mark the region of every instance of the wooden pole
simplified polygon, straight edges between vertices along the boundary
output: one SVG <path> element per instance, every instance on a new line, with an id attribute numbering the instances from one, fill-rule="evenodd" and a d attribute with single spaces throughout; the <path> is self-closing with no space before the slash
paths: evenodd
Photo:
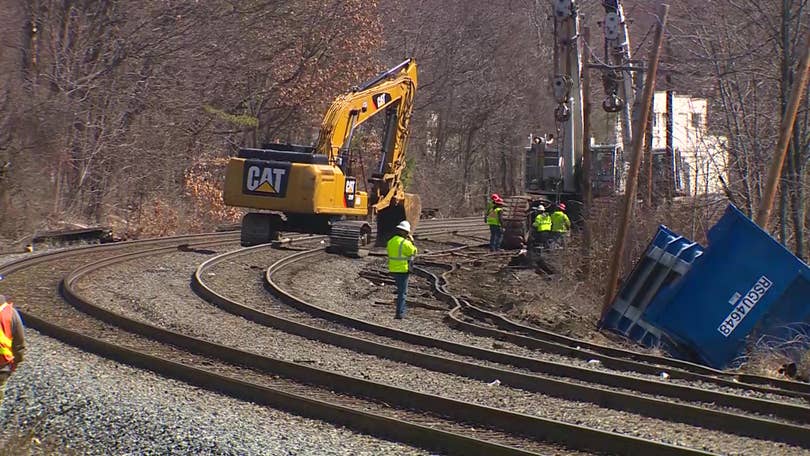
<path id="1" fill-rule="evenodd" d="M 591 251 L 591 232 L 588 217 L 593 203 L 592 186 L 592 166 L 590 112 L 591 114 L 590 93 L 590 71 L 589 66 L 591 58 L 590 45 L 590 27 L 583 27 L 583 33 L 584 47 L 583 45 L 582 86 L 583 122 L 583 152 L 581 180 L 584 204 L 582 213 L 583 227 L 582 260 L 583 270 L 587 275 L 590 271 Z"/>
<path id="2" fill-rule="evenodd" d="M 782 121 L 777 148 L 769 172 L 764 194 L 754 222 L 768 232 L 768 224 L 776 195 L 792 132 L 801 100 L 808 83 L 808 77 L 810 73 L 810 33 L 807 40 L 802 50 L 802 54 L 797 71 L 797 77 L 793 83 L 789 100 Z"/>
<path id="3" fill-rule="evenodd" d="M 659 17 L 653 48 L 649 58 L 639 119 L 634 126 L 632 161 L 627 182 L 618 232 L 614 246 L 613 256 L 609 272 L 608 281 L 601 315 L 602 319 L 607 312 L 617 291 L 618 279 L 630 221 L 633 214 L 633 207 L 637 197 L 638 177 L 643 156 L 643 146 L 645 142 L 645 130 L 649 119 L 650 109 L 652 103 L 659 60 L 669 9 L 669 5 L 662 5 Z"/>
<path id="4" fill-rule="evenodd" d="M 653 162 L 653 151 L 652 147 L 653 135 L 653 119 L 655 115 L 654 106 L 654 97 L 653 99 L 653 104 L 650 108 L 650 117 L 648 120 L 645 130 L 645 145 L 643 150 L 647 160 L 646 177 L 647 184 L 645 200 L 646 205 L 649 209 L 653 207 L 654 187 Z"/>
<path id="5" fill-rule="evenodd" d="M 583 33 L 584 45 L 583 54 L 582 77 L 581 76 L 582 86 L 583 122 L 583 143 L 582 178 L 582 188 L 586 214 L 592 203 L 592 164 L 591 160 L 592 156 L 591 152 L 590 117 L 591 110 L 590 97 L 590 84 L 589 65 L 591 57 L 590 46 L 590 27 L 583 27 Z"/>
<path id="6" fill-rule="evenodd" d="M 674 93 L 670 85 L 666 92 L 666 112 L 665 117 L 666 127 L 666 167 L 665 165 L 666 174 L 665 185 L 667 186 L 665 196 L 668 203 L 671 203 L 676 193 L 676 186 L 679 180 L 675 178 L 677 169 L 673 135 L 674 119 Z"/>

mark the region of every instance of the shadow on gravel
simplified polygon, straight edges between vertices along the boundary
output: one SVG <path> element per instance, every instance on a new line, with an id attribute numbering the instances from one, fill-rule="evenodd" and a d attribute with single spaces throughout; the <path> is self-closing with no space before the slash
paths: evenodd
<path id="1" fill-rule="evenodd" d="M 190 248 L 188 244 L 182 244 L 177 247 L 178 251 L 182 252 L 199 253 L 197 254 L 212 255 L 218 252 L 217 251 L 205 249 L 198 249 Z"/>
<path id="2" fill-rule="evenodd" d="M 60 447 L 54 443 L 40 440 L 37 436 L 37 431 L 41 426 L 41 421 L 33 424 L 29 429 L 22 429 L 15 431 L 13 435 L 4 436 L 0 442 L 0 456 L 42 455 L 49 456 L 54 455 L 74 456 L 78 454 L 71 450 Z"/>

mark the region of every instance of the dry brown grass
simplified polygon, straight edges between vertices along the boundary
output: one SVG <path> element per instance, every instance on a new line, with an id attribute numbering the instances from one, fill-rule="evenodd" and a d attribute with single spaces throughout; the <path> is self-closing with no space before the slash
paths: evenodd
<path id="1" fill-rule="evenodd" d="M 810 346 L 810 336 L 805 327 L 793 330 L 789 338 L 781 339 L 770 337 L 763 337 L 749 344 L 745 355 L 739 360 L 741 364 L 739 370 L 746 373 L 766 376 L 774 378 L 786 378 L 804 381 L 810 381 L 810 350 L 806 349 Z"/>
<path id="2" fill-rule="evenodd" d="M 707 231 L 723 214 L 728 203 L 724 198 L 680 198 L 649 209 L 639 202 L 631 221 L 620 277 L 624 276 L 630 272 L 633 265 L 643 253 L 658 229 L 659 225 L 664 225 L 678 234 L 705 245 Z M 618 226 L 621 200 L 617 199 L 601 199 L 596 201 L 587 220 L 592 232 L 592 241 L 589 255 L 584 253 L 581 236 L 574 236 L 568 250 L 579 252 L 579 264 L 574 270 L 582 274 L 581 278 L 595 287 L 590 291 L 601 296 L 604 294 Z"/>
<path id="3" fill-rule="evenodd" d="M 617 200 L 599 200 L 587 220 L 593 230 L 590 254 L 584 254 L 582 233 L 576 231 L 567 241 L 564 249 L 548 252 L 545 258 L 559 273 L 549 278 L 530 269 L 510 268 L 506 265 L 512 255 L 485 254 L 485 260 L 475 264 L 469 262 L 450 276 L 450 290 L 468 296 L 474 304 L 483 305 L 551 331 L 599 343 L 662 355 L 662 351 L 646 349 L 609 332 L 600 332 L 595 329 L 601 313 L 619 212 Z M 724 199 L 681 199 L 652 209 L 640 207 L 631 225 L 622 276 L 626 275 L 644 251 L 660 225 L 665 225 L 673 231 L 705 246 L 707 231 L 724 214 L 727 203 Z M 787 377 L 779 369 L 795 360 L 785 354 L 785 347 L 810 346 L 810 332 L 795 331 L 793 339 L 783 341 L 761 340 L 751 346 L 742 362 L 741 372 L 780 378 Z M 798 380 L 810 378 L 810 350 L 796 363 Z"/>
<path id="4" fill-rule="evenodd" d="M 587 221 L 592 228 L 592 243 L 589 253 L 584 253 L 582 232 L 575 232 L 567 241 L 564 249 L 549 252 L 545 258 L 559 272 L 550 278 L 532 271 L 506 268 L 507 256 L 492 256 L 477 266 L 468 265 L 450 277 L 451 289 L 465 294 L 479 304 L 484 304 L 549 330 L 599 343 L 662 354 L 657 350 L 647 350 L 610 333 L 597 331 L 596 326 L 601 314 L 607 278 L 617 226 L 620 199 L 600 199 L 595 205 Z M 647 246 L 661 224 L 684 236 L 705 244 L 706 232 L 722 215 L 726 205 L 725 200 L 691 199 L 681 199 L 650 209 L 640 205 L 631 225 L 622 275 L 627 274 Z"/>

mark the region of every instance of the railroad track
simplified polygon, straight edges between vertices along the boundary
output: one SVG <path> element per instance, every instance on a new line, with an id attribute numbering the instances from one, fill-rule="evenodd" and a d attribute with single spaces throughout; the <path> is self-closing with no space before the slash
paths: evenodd
<path id="1" fill-rule="evenodd" d="M 217 257 L 201 265 L 194 277 L 195 288 L 201 296 L 227 310 L 262 324 L 332 344 L 390 359 L 418 365 L 424 368 L 483 380 L 495 378 L 510 386 L 579 401 L 586 400 L 602 406 L 669 420 L 690 423 L 735 434 L 786 442 L 807 448 L 806 408 L 771 401 L 751 400 L 732 401 L 732 396 L 703 390 L 647 381 L 641 384 L 653 394 L 661 394 L 660 388 L 681 401 L 728 402 L 732 408 L 745 410 L 754 415 L 775 411 L 784 420 L 791 420 L 800 424 L 770 420 L 761 417 L 665 401 L 562 381 L 464 362 L 454 358 L 429 355 L 371 340 L 374 335 L 432 349 L 439 349 L 466 356 L 474 360 L 495 361 L 502 365 L 537 367 L 537 361 L 439 340 L 375 324 L 332 311 L 307 302 L 287 292 L 273 279 L 286 267 L 308 257 L 321 255 L 317 250 L 295 254 L 268 268 L 266 283 L 271 292 L 289 305 L 314 317 L 305 324 L 238 303 L 217 293 L 205 284 L 203 278 L 206 271 L 229 259 L 231 255 Z M 640 383 L 639 379 L 579 369 L 577 373 L 587 381 L 614 383 L 627 380 L 632 384 Z M 368 334 L 360 334 L 355 337 L 336 331 L 314 327 L 315 319 L 324 319 Z M 575 436 L 561 443 L 580 448 L 589 444 Z M 570 374 L 571 366 L 554 366 Z M 604 375 L 608 380 L 596 379 Z"/>
<path id="2" fill-rule="evenodd" d="M 460 401 L 367 381 L 215 344 L 129 318 L 93 304 L 75 289 L 82 279 L 126 261 L 130 262 L 174 251 L 202 251 L 237 239 L 226 234 L 214 240 L 201 238 L 161 241 L 148 248 L 138 247 L 111 259 L 107 249 L 102 260 L 88 262 L 87 258 L 64 267 L 62 271 L 72 271 L 64 280 L 63 293 L 74 306 L 56 311 L 54 315 L 60 320 L 78 308 L 93 317 L 82 330 L 70 333 L 24 309 L 28 321 L 46 332 L 101 354 L 202 386 L 313 417 L 337 423 L 379 436 L 449 453 L 464 454 L 533 454 L 559 451 L 543 442 L 558 442 L 570 448 L 619 454 L 706 454 L 704 452 L 548 420 L 502 410 L 476 406 Z M 504 384 L 548 394 L 553 388 L 540 377 L 436 356 L 430 357 L 398 347 L 386 347 L 336 331 L 329 331 L 253 310 L 214 293 L 207 298 L 222 307 L 269 326 L 341 347 L 434 370 L 486 381 L 498 377 Z M 787 442 L 807 448 L 806 441 L 791 436 L 805 433 L 806 428 L 783 423 L 775 423 L 744 416 L 736 418 L 730 414 L 695 414 L 691 418 L 702 416 L 706 426 L 729 421 L 743 429 L 737 433 Z M 198 268 L 193 282 L 198 293 L 204 295 L 206 271 L 234 257 L 236 252 L 206 262 Z M 470 221 L 462 221 L 455 227 L 432 228 L 428 223 L 418 236 L 439 238 L 449 230 L 469 234 Z M 11 280 L 25 267 L 0 269 Z M 670 407 L 670 411 L 649 416 L 675 415 L 688 409 Z M 239 251 L 238 255 L 247 255 L 267 249 L 260 247 Z M 296 240 L 296 243 L 318 243 L 318 238 Z M 649 409 L 668 405 L 648 402 Z M 320 254 L 307 251 L 291 257 Z M 586 390 L 574 388 L 574 396 Z M 295 264 L 289 259 L 280 264 Z M 131 331 L 124 335 L 121 326 Z M 558 392 L 559 397 L 573 394 Z M 207 367 L 217 366 L 216 373 Z M 614 395 L 611 400 L 622 399 Z"/>
<path id="3" fill-rule="evenodd" d="M 458 300 L 459 310 L 449 315 L 456 327 L 474 333 L 500 338 L 525 347 L 587 360 L 596 359 L 609 368 L 655 375 L 665 371 L 670 377 L 692 381 L 701 381 L 729 387 L 802 398 L 810 400 L 810 384 L 736 372 L 726 372 L 686 361 L 602 345 L 566 336 L 512 320 L 506 315 L 472 304 L 469 297 L 454 295 L 448 290 L 449 282 L 447 276 L 455 270 L 454 264 L 433 263 L 434 268 L 447 269 L 440 274 L 432 274 L 427 271 L 437 282 L 437 290 L 447 297 L 454 296 Z"/>
<path id="4" fill-rule="evenodd" d="M 25 303 L 21 310 L 28 324 L 42 332 L 101 355 L 251 401 L 267 404 L 303 415 L 345 425 L 353 429 L 379 436 L 453 454 L 539 454 L 557 450 L 532 438 L 538 431 L 530 429 L 531 417 L 507 416 L 512 432 L 486 428 L 470 429 L 467 418 L 473 419 L 481 411 L 465 409 L 465 404 L 312 369 L 273 358 L 230 348 L 152 325 L 103 308 L 82 297 L 76 286 L 81 279 L 89 274 L 127 262 L 175 252 L 210 253 L 212 248 L 237 241 L 234 235 L 213 235 L 119 245 L 114 248 L 87 248 L 77 252 L 61 252 L 21 261 L 5 266 L 1 271 L 8 276 L 7 289 Z M 491 409 L 486 419 L 501 421 L 505 412 Z M 56 291 L 55 282 L 61 293 L 71 305 L 51 299 Z M 39 283 L 27 294 L 24 283 Z M 317 242 L 316 238 L 300 242 Z"/>
<path id="5" fill-rule="evenodd" d="M 448 313 L 447 319 L 453 327 L 469 333 L 509 342 L 518 346 L 582 360 L 596 360 L 610 370 L 632 372 L 655 376 L 666 373 L 667 378 L 713 384 L 734 390 L 758 392 L 810 401 L 807 384 L 752 375 L 724 372 L 680 360 L 603 346 L 515 322 L 503 315 L 472 304 L 464 297 L 454 295 L 448 289 L 447 274 L 456 269 L 449 265 L 433 263 L 425 266 L 446 270 L 437 275 L 424 267 L 417 271 L 431 278 L 438 294 L 455 308 Z"/>

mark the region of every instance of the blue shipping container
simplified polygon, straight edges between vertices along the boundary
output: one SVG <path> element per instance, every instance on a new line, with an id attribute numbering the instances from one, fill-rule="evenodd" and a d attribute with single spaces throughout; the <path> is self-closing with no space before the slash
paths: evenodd
<path id="1" fill-rule="evenodd" d="M 742 353 L 749 336 L 768 336 L 784 340 L 797 324 L 810 324 L 810 268 L 737 209 L 729 204 L 723 217 L 708 233 L 709 245 L 693 262 L 688 272 L 665 291 L 657 293 L 643 314 L 644 320 L 659 328 L 679 346 L 714 368 L 725 368 Z"/>
<path id="2" fill-rule="evenodd" d="M 599 325 L 610 329 L 642 345 L 649 347 L 666 347 L 666 339 L 662 340 L 661 329 L 647 321 L 647 308 L 654 299 L 667 292 L 672 286 L 677 286 L 681 277 L 688 272 L 692 264 L 703 252 L 702 246 L 673 232 L 664 226 L 660 226 L 658 232 L 648 246 L 643 255 L 625 281 L 611 307 Z"/>

